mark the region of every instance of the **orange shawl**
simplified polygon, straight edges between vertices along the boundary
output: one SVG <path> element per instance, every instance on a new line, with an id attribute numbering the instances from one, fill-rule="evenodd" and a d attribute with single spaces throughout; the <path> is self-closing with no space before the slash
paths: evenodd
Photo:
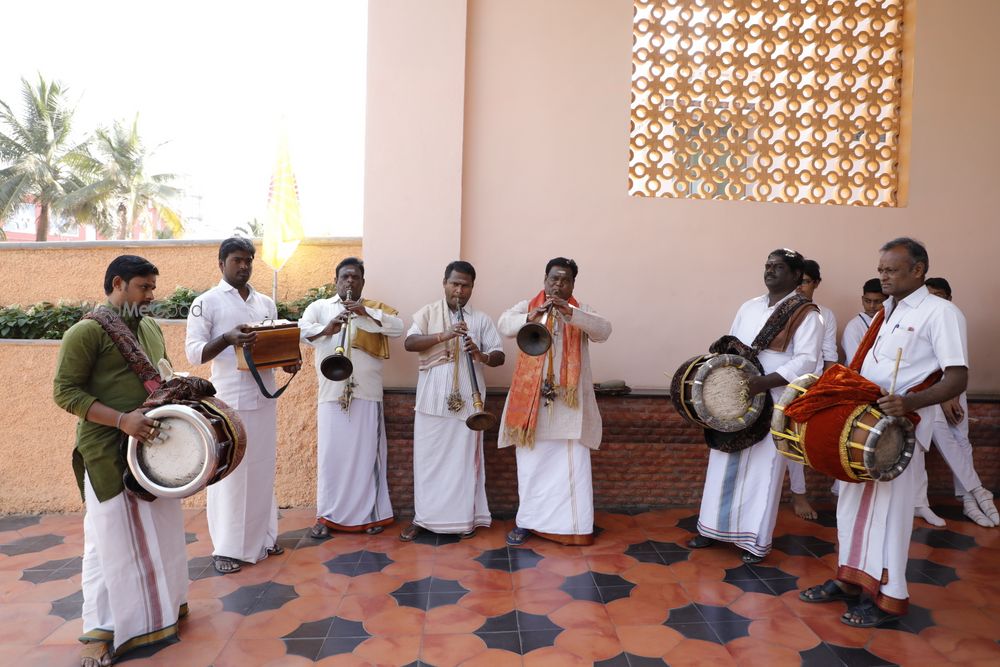
<path id="1" fill-rule="evenodd" d="M 533 447 L 541 397 L 542 380 L 548 358 L 552 353 L 551 349 L 547 354 L 531 356 L 519 351 L 517 364 L 514 371 L 507 404 L 505 430 L 512 443 L 518 446 Z M 568 407 L 577 408 L 579 404 L 578 389 L 581 367 L 582 333 L 579 328 L 565 322 L 563 329 L 562 343 L 563 347 L 559 375 L 560 384 L 558 388 L 559 393 Z M 541 290 L 530 302 L 528 308 L 529 312 L 544 303 L 547 295 Z M 546 320 L 546 327 L 551 331 L 553 326 L 553 316 Z M 571 297 L 568 302 L 575 307 L 579 307 L 579 302 Z"/>

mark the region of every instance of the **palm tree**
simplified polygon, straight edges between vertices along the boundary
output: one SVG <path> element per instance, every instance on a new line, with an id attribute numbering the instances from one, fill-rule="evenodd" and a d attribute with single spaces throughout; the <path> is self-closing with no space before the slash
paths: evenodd
<path id="1" fill-rule="evenodd" d="M 170 184 L 178 178 L 173 174 L 147 174 L 146 163 L 155 150 L 147 150 L 138 133 L 138 114 L 129 126 L 116 120 L 111 129 L 99 128 L 89 146 L 68 156 L 68 161 L 86 184 L 65 197 L 63 204 L 79 221 L 92 223 L 103 233 L 111 232 L 120 239 L 125 239 L 137 225 L 152 235 L 152 211 L 156 212 L 174 237 L 183 231 L 182 217 L 173 203 L 183 192 Z"/>
<path id="2" fill-rule="evenodd" d="M 237 226 L 234 231 L 235 235 L 250 238 L 259 238 L 263 236 L 263 223 L 258 221 L 259 220 L 255 217 L 242 225 Z"/>
<path id="3" fill-rule="evenodd" d="M 27 80 L 22 78 L 22 92 L 24 115 L 19 118 L 5 102 L 0 101 L 0 125 L 6 126 L 7 132 L 0 131 L 0 164 L 7 165 L 0 169 L 0 220 L 5 220 L 19 203 L 33 202 L 39 206 L 39 214 L 36 221 L 36 241 L 47 241 L 50 216 L 53 208 L 60 208 L 63 197 L 80 184 L 68 167 L 66 157 L 80 148 L 69 144 L 73 110 L 66 105 L 65 98 L 66 90 L 59 81 L 46 82 L 39 74 L 37 86 L 33 87 Z"/>

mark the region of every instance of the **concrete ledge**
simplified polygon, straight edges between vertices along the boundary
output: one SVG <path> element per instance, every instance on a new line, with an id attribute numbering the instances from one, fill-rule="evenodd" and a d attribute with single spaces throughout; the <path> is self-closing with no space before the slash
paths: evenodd
<path id="1" fill-rule="evenodd" d="M 8 242 L 0 243 L 0 252 L 7 250 L 24 250 L 102 248 L 149 248 L 219 246 L 223 239 L 165 239 L 143 240 L 121 240 L 38 242 Z M 300 246 L 344 246 L 361 245 L 362 238 L 358 237 L 309 237 L 302 240 Z M 259 237 L 250 239 L 259 246 L 263 240 Z"/>

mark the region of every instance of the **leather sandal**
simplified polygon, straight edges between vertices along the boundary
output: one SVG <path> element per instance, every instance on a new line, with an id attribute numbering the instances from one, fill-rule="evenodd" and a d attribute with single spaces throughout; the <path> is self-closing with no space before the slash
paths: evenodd
<path id="1" fill-rule="evenodd" d="M 518 546 L 523 545 L 530 535 L 530 531 L 526 529 L 515 527 L 506 535 L 506 544 L 510 546 Z"/>
<path id="2" fill-rule="evenodd" d="M 810 603 L 827 603 L 837 601 L 844 601 L 850 603 L 858 603 L 860 596 L 860 592 L 852 594 L 845 591 L 839 586 L 835 580 L 830 579 L 822 584 L 811 587 L 799 592 L 799 600 Z"/>
<path id="3" fill-rule="evenodd" d="M 900 616 L 888 613 L 880 609 L 870 600 L 866 600 L 850 608 L 841 618 L 841 622 L 849 626 L 859 628 L 875 628 L 892 622 L 898 620 Z"/>
<path id="4" fill-rule="evenodd" d="M 742 562 L 749 565 L 758 564 L 764 560 L 765 556 L 755 554 L 751 552 L 744 550 L 741 556 Z"/>
<path id="5" fill-rule="evenodd" d="M 283 554 L 285 551 L 285 549 L 276 543 L 274 545 L 265 549 L 266 554 L 269 556 L 275 556 Z"/>
<path id="6" fill-rule="evenodd" d="M 717 541 L 700 534 L 698 534 L 691 539 L 686 543 L 687 547 L 693 549 L 699 549 L 713 546 Z"/>
<path id="7" fill-rule="evenodd" d="M 93 641 L 84 643 L 80 653 L 80 663 L 81 667 L 109 667 L 112 663 L 111 643 L 104 641 Z"/>
<path id="8" fill-rule="evenodd" d="M 326 525 L 321 522 L 318 522 L 309 530 L 308 535 L 311 539 L 324 540 L 332 537 L 330 529 Z"/>
<path id="9" fill-rule="evenodd" d="M 376 535 L 381 533 L 384 531 L 384 527 L 380 525 L 370 526 L 370 527 L 366 528 L 364 532 L 369 535 Z"/>
<path id="10" fill-rule="evenodd" d="M 411 542 L 419 535 L 422 530 L 422 528 L 414 523 L 412 523 L 402 530 L 399 536 L 400 541 Z"/>
<path id="11" fill-rule="evenodd" d="M 237 560 L 229 557 L 221 556 L 213 556 L 213 565 L 216 572 L 224 575 L 234 573 L 241 571 L 241 566 Z"/>

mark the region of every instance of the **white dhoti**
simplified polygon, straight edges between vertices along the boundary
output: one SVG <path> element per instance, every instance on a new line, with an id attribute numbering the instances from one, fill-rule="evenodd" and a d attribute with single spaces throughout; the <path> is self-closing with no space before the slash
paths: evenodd
<path id="1" fill-rule="evenodd" d="M 533 448 L 516 447 L 519 501 L 516 526 L 565 543 L 576 543 L 572 536 L 583 537 L 587 543 L 592 539 L 594 514 L 591 466 L 591 450 L 576 440 L 536 440 Z M 564 535 L 568 539 L 558 539 Z"/>
<path id="2" fill-rule="evenodd" d="M 739 452 L 727 453 L 712 449 L 710 453 L 698 524 L 699 533 L 712 539 L 733 543 L 756 556 L 765 556 L 770 552 L 785 469 L 785 457 L 779 454 L 769 435 L 756 444 Z"/>
<path id="3" fill-rule="evenodd" d="M 85 477 L 84 553 L 82 567 L 83 604 L 82 609 L 83 631 L 82 641 L 112 641 L 116 655 L 141 646 L 161 641 L 177 634 L 177 619 L 186 613 L 188 578 L 183 514 L 180 500 L 160 498 L 152 502 L 138 500 L 125 491 L 103 503 L 98 500 L 88 478 Z"/>
<path id="4" fill-rule="evenodd" d="M 903 473 L 890 482 L 842 483 L 838 499 L 837 514 L 839 553 L 837 579 L 860 586 L 872 597 L 879 608 L 888 613 L 899 615 L 907 613 L 908 593 L 905 574 L 913 521 L 914 497 L 917 481 L 924 468 L 924 451 L 919 444 L 914 449 L 912 460 Z"/>
<path id="5" fill-rule="evenodd" d="M 468 428 L 462 419 L 435 416 L 415 411 L 413 450 L 414 500 L 414 524 L 436 533 L 464 533 L 481 526 L 491 526 L 491 517 L 486 496 L 482 433 Z"/>
<path id="6" fill-rule="evenodd" d="M 277 503 L 274 493 L 276 454 L 276 402 L 267 400 L 258 410 L 238 410 L 247 434 L 247 447 L 242 461 L 235 471 L 222 480 L 207 487 L 207 516 L 209 530 L 214 547 L 213 554 L 252 563 L 267 557 L 266 549 L 275 545 L 277 537 Z"/>
<path id="7" fill-rule="evenodd" d="M 392 523 L 393 517 L 387 482 L 387 440 L 384 423 L 383 406 L 381 402 L 355 398 L 351 401 L 349 412 L 345 412 L 338 402 L 321 402 L 317 407 L 318 440 L 317 503 L 317 517 L 330 528 L 349 531 L 361 531 L 371 527 Z"/>

